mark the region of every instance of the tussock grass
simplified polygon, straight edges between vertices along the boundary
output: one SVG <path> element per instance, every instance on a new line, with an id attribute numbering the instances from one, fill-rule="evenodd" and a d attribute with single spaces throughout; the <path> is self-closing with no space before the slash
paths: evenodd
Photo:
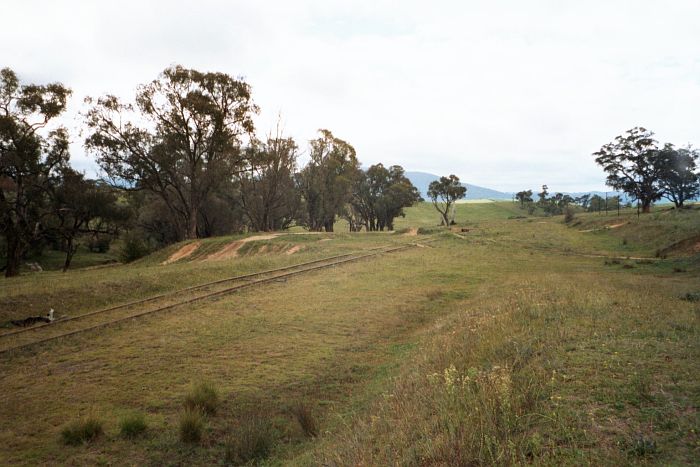
<path id="1" fill-rule="evenodd" d="M 103 428 L 102 421 L 97 418 L 93 415 L 89 415 L 81 419 L 73 422 L 72 422 L 61 430 L 61 439 L 64 445 L 75 446 L 92 442 L 98 438 L 103 434 Z"/>
<path id="2" fill-rule="evenodd" d="M 225 464 L 232 465 L 240 465 L 245 464 L 251 461 L 259 461 L 268 457 L 274 446 L 276 439 L 275 431 L 270 423 L 262 418 L 256 417 L 247 420 L 234 431 L 227 442 L 225 447 L 224 460 Z"/>
<path id="3" fill-rule="evenodd" d="M 312 409 L 309 404 L 302 401 L 300 401 L 291 406 L 291 412 L 306 436 L 311 437 L 316 437 L 319 433 L 319 426 L 318 421 Z"/>
<path id="4" fill-rule="evenodd" d="M 143 435 L 147 429 L 147 423 L 144 414 L 135 412 L 126 415 L 121 418 L 119 422 L 120 435 L 124 438 L 133 439 Z"/>
<path id="5" fill-rule="evenodd" d="M 197 443 L 201 441 L 205 425 L 205 418 L 201 411 L 196 409 L 185 409 L 180 415 L 178 421 L 180 440 L 186 443 Z"/>
<path id="6" fill-rule="evenodd" d="M 194 411 L 199 411 L 207 415 L 211 415 L 215 414 L 219 403 L 219 395 L 215 386 L 211 382 L 201 381 L 193 384 L 185 397 L 184 405 L 187 410 Z"/>

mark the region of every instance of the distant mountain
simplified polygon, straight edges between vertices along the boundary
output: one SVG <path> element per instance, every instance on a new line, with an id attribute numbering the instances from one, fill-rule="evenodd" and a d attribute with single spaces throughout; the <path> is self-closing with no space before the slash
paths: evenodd
<path id="1" fill-rule="evenodd" d="M 513 193 L 503 192 L 467 183 L 462 183 L 463 186 L 467 187 L 467 193 L 465 199 L 470 200 L 481 199 L 504 200 L 511 200 L 513 197 Z M 422 197 L 427 200 L 427 192 L 429 184 L 433 181 L 439 180 L 439 176 L 433 174 L 422 172 L 415 172 L 407 171 L 405 175 L 420 192 Z"/>
<path id="2" fill-rule="evenodd" d="M 466 200 L 486 199 L 497 200 L 512 200 L 514 195 L 512 192 L 503 192 L 467 183 L 462 183 L 462 185 L 467 187 Z M 427 200 L 427 192 L 429 184 L 433 181 L 439 180 L 439 176 L 433 174 L 422 172 L 415 172 L 407 171 L 405 174 L 418 189 L 421 193 L 422 197 Z M 563 194 L 567 194 L 575 198 L 588 193 L 590 196 L 597 195 L 605 198 L 606 192 L 596 191 L 588 192 L 563 192 Z M 610 191 L 607 194 L 609 198 L 620 194 L 623 204 L 631 200 L 627 194 Z M 538 191 L 533 189 L 533 198 L 537 199 L 536 195 Z M 552 196 L 555 192 L 550 193 Z"/>

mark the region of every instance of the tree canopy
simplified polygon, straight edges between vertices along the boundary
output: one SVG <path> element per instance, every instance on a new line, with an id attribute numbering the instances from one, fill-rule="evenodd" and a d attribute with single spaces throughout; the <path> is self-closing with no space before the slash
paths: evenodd
<path id="1" fill-rule="evenodd" d="M 139 88 L 134 104 L 125 104 L 109 94 L 96 100 L 87 99 L 92 106 L 86 115 L 87 125 L 90 133 L 85 143 L 86 149 L 95 155 L 98 163 L 113 182 L 124 188 L 149 190 L 161 197 L 177 224 L 181 238 L 196 238 L 200 210 L 210 194 L 241 170 L 246 154 L 242 149 L 243 138 L 253 133 L 254 129 L 252 117 L 259 109 L 252 101 L 249 84 L 223 73 L 205 73 L 179 66 L 167 68 L 156 80 Z"/>
<path id="2" fill-rule="evenodd" d="M 451 224 L 454 220 L 454 214 L 450 215 L 450 211 L 453 207 L 456 201 L 466 196 L 467 188 L 461 184 L 457 176 L 452 174 L 447 177 L 442 177 L 438 180 L 430 182 L 427 193 L 436 209 L 441 215 L 443 224 L 447 226 Z"/>

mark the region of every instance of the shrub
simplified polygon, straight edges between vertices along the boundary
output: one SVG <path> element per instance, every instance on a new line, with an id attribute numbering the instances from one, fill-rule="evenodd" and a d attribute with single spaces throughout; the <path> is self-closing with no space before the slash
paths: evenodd
<path id="1" fill-rule="evenodd" d="M 201 440 L 204 427 L 204 416 L 200 410 L 192 409 L 187 409 L 181 413 L 179 419 L 179 429 L 181 441 L 188 443 L 196 443 Z"/>
<path id="2" fill-rule="evenodd" d="M 299 402 L 292 407 L 291 412 L 299 423 L 302 429 L 307 436 L 314 437 L 318 435 L 319 429 L 317 421 L 310 407 L 303 402 Z"/>
<path id="3" fill-rule="evenodd" d="M 147 427 L 144 414 L 138 413 L 132 413 L 122 418 L 119 423 L 120 429 L 120 435 L 125 438 L 132 439 L 142 435 L 146 431 Z"/>
<path id="4" fill-rule="evenodd" d="M 105 253 L 109 250 L 111 242 L 111 238 L 106 236 L 99 236 L 90 238 L 87 245 L 89 250 L 92 252 Z"/>
<path id="5" fill-rule="evenodd" d="M 185 407 L 192 410 L 196 409 L 208 415 L 213 415 L 216 411 L 219 401 L 218 393 L 213 384 L 206 382 L 201 382 L 194 385 L 186 396 L 185 401 Z"/>
<path id="6" fill-rule="evenodd" d="M 700 292 L 688 292 L 680 297 L 681 300 L 683 300 L 691 302 L 696 302 L 700 301 Z"/>
<path id="7" fill-rule="evenodd" d="M 119 255 L 121 262 L 128 263 L 134 261 L 148 254 L 149 250 L 148 246 L 144 240 L 134 232 L 130 232 L 125 235 L 123 245 Z"/>
<path id="8" fill-rule="evenodd" d="M 66 426 L 61 432 L 61 437 L 64 444 L 74 446 L 90 442 L 98 438 L 103 432 L 102 422 L 93 416 L 88 416 L 80 420 L 75 421 Z"/>
<path id="9" fill-rule="evenodd" d="M 267 458 L 274 444 L 274 433 L 272 427 L 269 422 L 256 418 L 240 426 L 234 433 L 227 443 L 225 453 L 225 463 L 235 465 L 244 464 L 252 460 L 259 460 Z"/>
<path id="10" fill-rule="evenodd" d="M 570 206 L 566 206 L 564 213 L 564 219 L 565 223 L 570 223 L 574 220 L 575 216 L 575 212 L 574 208 Z"/>

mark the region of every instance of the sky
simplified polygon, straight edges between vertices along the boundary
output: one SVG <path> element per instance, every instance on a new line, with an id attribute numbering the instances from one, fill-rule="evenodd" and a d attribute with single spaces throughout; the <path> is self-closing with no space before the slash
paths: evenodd
<path id="1" fill-rule="evenodd" d="M 93 176 L 97 166 L 82 147 L 80 112 L 85 111 L 84 97 L 110 93 L 131 101 L 138 85 L 153 81 L 167 66 L 178 64 L 203 71 L 220 71 L 246 80 L 261 111 L 255 125 L 261 136 L 273 129 L 280 115 L 286 135 L 294 137 L 303 150 L 321 127 L 352 144 L 364 166 L 380 162 L 439 175 L 457 174 L 462 181 L 506 192 L 549 185 L 550 191 L 604 190 L 604 174 L 590 154 L 628 129 L 639 125 L 654 131 L 659 142 L 700 144 L 700 0 L 618 0 L 364 1 L 303 0 L 287 1 L 115 1 L 3 0 L 0 12 L 0 67 L 11 67 L 25 83 L 61 82 L 74 90 L 64 121 L 72 132 L 72 165 Z"/>

